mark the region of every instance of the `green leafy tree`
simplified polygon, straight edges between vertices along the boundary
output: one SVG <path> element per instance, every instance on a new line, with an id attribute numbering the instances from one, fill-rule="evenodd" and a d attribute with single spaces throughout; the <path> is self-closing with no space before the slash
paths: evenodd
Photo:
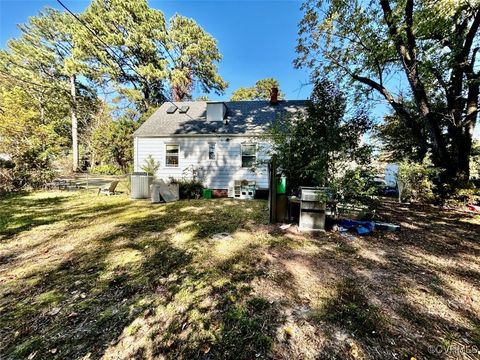
<path id="1" fill-rule="evenodd" d="M 73 57 L 74 47 L 73 38 L 76 28 L 69 15 L 47 7 L 38 16 L 30 17 L 27 24 L 20 25 L 21 35 L 18 39 L 10 40 L 6 51 L 0 52 L 0 66 L 2 73 L 18 86 L 21 86 L 30 93 L 40 109 L 40 116 L 46 121 L 51 121 L 58 113 L 58 105 L 70 112 L 70 142 L 72 150 L 73 170 L 77 170 L 79 154 L 78 132 L 88 121 L 91 110 L 95 108 L 96 95 L 92 89 L 78 81 L 79 64 Z"/>
<path id="2" fill-rule="evenodd" d="M 6 88 L 2 86 L 0 93 L 0 153 L 8 156 L 14 166 L 2 173 L 1 186 L 9 190 L 21 188 L 27 185 L 34 187 L 39 187 L 46 181 L 52 178 L 53 174 L 51 167 L 51 160 L 60 154 L 62 141 L 55 130 L 55 124 L 46 122 L 42 118 L 38 107 L 32 102 L 28 92 L 19 87 L 13 86 Z"/>
<path id="3" fill-rule="evenodd" d="M 397 180 L 399 191 L 399 200 L 402 201 L 409 200 L 421 202 L 432 202 L 435 198 L 434 192 L 435 188 L 433 179 L 438 176 L 438 172 L 432 165 L 427 155 L 421 163 L 406 161 L 402 162 L 399 166 L 397 176 Z"/>
<path id="4" fill-rule="evenodd" d="M 373 134 L 376 139 L 380 140 L 381 144 L 380 148 L 382 149 L 381 158 L 383 161 L 400 162 L 407 160 L 418 162 L 422 162 L 428 150 L 428 143 L 423 140 L 419 142 L 417 138 L 411 136 L 411 128 L 406 125 L 396 113 L 385 115 L 382 122 L 375 126 Z M 428 129 L 424 126 L 420 117 L 416 115 L 413 120 L 417 123 L 419 128 L 423 127 L 422 131 L 427 139 Z"/>
<path id="5" fill-rule="evenodd" d="M 92 135 L 92 147 L 102 154 L 98 160 L 118 166 L 124 173 L 128 172 L 132 165 L 133 161 L 133 144 L 132 137 L 133 133 L 138 127 L 138 122 L 126 116 L 116 121 L 114 120 L 109 121 L 108 124 L 103 124 L 96 129 Z"/>
<path id="6" fill-rule="evenodd" d="M 239 88 L 233 92 L 230 100 L 233 101 L 241 101 L 254 100 L 258 100 L 257 95 L 258 97 L 258 93 L 255 87 L 241 87 Z"/>
<path id="7" fill-rule="evenodd" d="M 280 89 L 279 83 L 276 79 L 270 78 L 266 78 L 257 81 L 254 87 L 242 87 L 236 90 L 232 93 L 231 100 L 234 101 L 257 100 L 269 100 L 271 95 L 271 89 L 274 88 Z M 280 100 L 284 98 L 283 94 L 279 89 L 278 99 Z"/>
<path id="8" fill-rule="evenodd" d="M 476 59 L 479 47 L 478 29 L 480 24 L 480 3 L 476 1 L 447 1 L 381 0 L 368 2 L 360 1 L 317 1 L 309 0 L 303 4 L 304 16 L 299 26 L 298 57 L 294 62 L 297 67 L 311 67 L 313 78 L 323 75 L 331 76 L 360 95 L 370 98 L 379 96 L 389 104 L 418 143 L 429 142 L 432 150 L 432 160 L 436 166 L 444 168 L 443 178 L 445 182 L 458 183 L 469 179 L 469 157 L 472 145 L 472 135 L 477 118 L 480 77 Z M 395 86 L 403 78 L 410 98 L 395 93 Z M 414 112 L 405 103 L 412 100 L 416 108 Z M 415 121 L 417 113 L 422 122 Z M 428 137 L 422 131 L 428 128 Z"/>
<path id="9" fill-rule="evenodd" d="M 307 112 L 280 118 L 275 121 L 268 136 L 272 143 L 272 152 L 276 154 L 278 166 L 287 177 L 289 190 L 294 190 L 301 186 L 332 186 L 352 161 L 360 165 L 369 161 L 370 147 L 361 144 L 362 135 L 370 128 L 371 123 L 367 115 L 363 110 L 359 109 L 349 116 L 346 112 L 347 108 L 346 99 L 343 93 L 326 79 L 322 79 L 315 86 Z"/>
<path id="10" fill-rule="evenodd" d="M 187 18 L 177 14 L 170 19 L 168 28 L 167 41 L 165 46 L 168 50 L 168 56 L 170 60 L 169 84 L 172 89 L 172 96 L 175 101 L 180 101 L 191 99 L 192 90 L 195 85 L 199 85 L 200 89 L 204 92 L 209 93 L 213 91 L 219 95 L 223 93 L 227 86 L 227 84 L 218 73 L 218 69 L 216 65 L 222 58 L 215 39 L 201 28 L 193 19 Z"/>
<path id="11" fill-rule="evenodd" d="M 141 111 L 160 105 L 165 101 L 169 87 L 172 91 L 175 99 L 180 101 L 190 97 L 193 86 L 198 83 L 205 92 L 215 91 L 221 93 L 226 88 L 226 84 L 218 74 L 216 64 L 221 58 L 215 39 L 207 33 L 191 19 L 176 15 L 167 23 L 162 11 L 150 8 L 146 0 L 94 0 L 81 17 L 89 28 L 81 27 L 74 38 L 77 45 L 77 57 L 84 60 L 98 74 L 96 79 L 100 84 L 112 80 L 117 91 L 129 100 L 134 102 Z"/>
<path id="12" fill-rule="evenodd" d="M 476 139 L 473 144 L 472 149 L 471 160 L 470 158 L 471 163 L 470 165 L 472 176 L 473 177 L 477 179 L 480 179 L 480 140 Z"/>

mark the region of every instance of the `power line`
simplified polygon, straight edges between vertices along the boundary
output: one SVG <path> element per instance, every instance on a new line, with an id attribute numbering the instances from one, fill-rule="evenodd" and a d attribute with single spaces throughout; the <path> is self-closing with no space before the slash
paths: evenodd
<path id="1" fill-rule="evenodd" d="M 121 61 L 140 77 L 142 77 L 142 75 L 138 73 L 136 69 L 134 68 L 120 56 L 106 43 L 99 37 L 93 29 L 89 27 L 87 23 L 70 10 L 61 0 L 56 0 L 65 10 L 79 22 L 98 40 L 107 48 L 102 50 L 104 50 L 118 65 L 122 65 L 118 63 Z M 111 55 L 106 49 L 108 49 L 116 56 Z"/>
<path id="2" fill-rule="evenodd" d="M 2 70 L 0 70 L 0 73 L 6 76 L 31 85 L 48 89 L 56 89 L 56 90 L 60 89 L 66 92 L 68 92 L 66 90 L 60 87 L 56 87 L 49 85 L 40 84 L 35 82 L 23 79 L 9 73 Z M 33 88 L 32 90 L 39 92 L 41 92 L 37 89 Z"/>

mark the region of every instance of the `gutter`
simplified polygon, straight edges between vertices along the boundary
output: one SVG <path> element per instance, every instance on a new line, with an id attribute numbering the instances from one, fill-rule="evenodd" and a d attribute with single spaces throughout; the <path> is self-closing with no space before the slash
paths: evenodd
<path id="1" fill-rule="evenodd" d="M 159 135 L 137 135 L 133 134 L 134 139 L 135 138 L 157 138 L 186 137 L 240 137 L 264 137 L 269 135 L 261 134 L 222 134 L 214 133 L 212 134 L 181 134 Z"/>

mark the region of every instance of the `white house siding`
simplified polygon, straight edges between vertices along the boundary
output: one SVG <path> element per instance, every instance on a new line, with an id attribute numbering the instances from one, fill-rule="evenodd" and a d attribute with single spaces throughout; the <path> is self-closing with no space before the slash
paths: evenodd
<path id="1" fill-rule="evenodd" d="M 193 171 L 196 171 L 198 178 L 203 181 L 205 186 L 214 189 L 227 189 L 233 185 L 234 180 L 244 180 L 255 181 L 258 189 L 268 189 L 268 169 L 266 163 L 268 159 L 268 145 L 264 141 L 260 141 L 255 137 L 238 137 L 220 136 L 216 137 L 204 136 L 196 136 L 194 137 L 136 137 L 134 141 L 135 149 L 134 165 L 135 171 L 140 171 L 145 159 L 150 155 L 161 164 L 156 176 L 165 180 L 172 178 L 192 178 Z M 241 144 L 257 143 L 257 165 L 253 171 L 249 168 L 242 168 L 241 151 Z M 179 167 L 165 167 L 165 144 L 179 144 Z M 209 160 L 209 146 L 211 142 L 216 143 L 216 160 Z"/>

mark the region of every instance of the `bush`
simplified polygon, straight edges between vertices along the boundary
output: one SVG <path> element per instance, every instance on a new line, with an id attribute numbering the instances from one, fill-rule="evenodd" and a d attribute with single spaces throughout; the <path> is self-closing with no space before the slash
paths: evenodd
<path id="1" fill-rule="evenodd" d="M 100 165 L 96 166 L 91 169 L 91 174 L 106 175 L 121 175 L 122 171 L 117 167 L 113 165 L 108 164 L 106 165 Z"/>
<path id="2" fill-rule="evenodd" d="M 399 197 L 401 201 L 409 201 L 429 203 L 434 201 L 436 197 L 434 193 L 435 187 L 433 180 L 438 174 L 438 170 L 433 167 L 426 159 L 422 163 L 408 162 L 404 162 L 399 165 L 397 177 L 399 192 Z"/>
<path id="3" fill-rule="evenodd" d="M 10 162 L 5 162 L 0 165 L 0 193 L 10 192 L 28 189 L 35 189 L 40 188 L 47 182 L 51 181 L 55 175 L 54 171 L 50 169 L 31 169 L 26 166 L 24 167 L 16 165 Z"/>
<path id="4" fill-rule="evenodd" d="M 480 204 L 480 188 L 475 188 L 474 184 L 470 184 L 470 188 L 457 189 L 454 194 L 453 194 L 446 200 L 446 204 L 452 206 L 462 206 L 466 204 Z"/>
<path id="5" fill-rule="evenodd" d="M 171 183 L 179 185 L 179 194 L 181 199 L 198 199 L 202 196 L 202 192 L 204 188 L 203 183 L 200 181 L 195 179 L 191 180 L 183 179 L 175 179 L 171 178 L 170 181 Z"/>
<path id="6" fill-rule="evenodd" d="M 144 164 L 141 168 L 143 171 L 150 175 L 155 175 L 159 169 L 160 167 L 160 163 L 154 159 L 152 155 L 150 155 L 145 159 Z"/>
<path id="7" fill-rule="evenodd" d="M 354 203 L 358 202 L 363 203 L 370 200 L 372 196 L 376 194 L 378 189 L 374 181 L 374 175 L 370 169 L 363 169 L 359 167 L 355 169 L 346 171 L 345 174 L 334 181 L 331 181 L 331 187 L 334 197 L 343 202 Z"/>

